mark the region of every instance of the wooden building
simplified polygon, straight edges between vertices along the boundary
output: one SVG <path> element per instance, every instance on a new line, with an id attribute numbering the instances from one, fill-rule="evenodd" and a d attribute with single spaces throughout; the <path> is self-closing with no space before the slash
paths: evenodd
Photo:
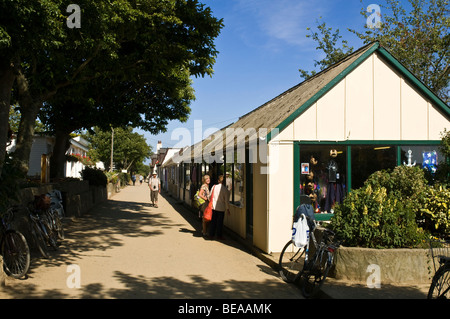
<path id="1" fill-rule="evenodd" d="M 169 160 L 162 168 L 168 171 L 171 194 L 191 205 L 193 196 L 201 184 L 201 176 L 209 171 L 214 179 L 220 174 L 229 173 L 231 189 L 231 214 L 225 216 L 225 225 L 242 237 L 251 239 L 255 246 L 266 252 L 279 252 L 290 237 L 293 213 L 298 205 L 309 200 L 309 192 L 313 191 L 317 199 L 314 203 L 317 212 L 316 219 L 329 220 L 335 204 L 343 199 L 348 192 L 361 186 L 370 174 L 381 169 L 392 168 L 398 165 L 418 165 L 432 169 L 445 160 L 439 153 L 441 134 L 445 129 L 449 130 L 450 108 L 377 42 L 361 48 L 329 68 L 283 93 L 226 127 Z"/>

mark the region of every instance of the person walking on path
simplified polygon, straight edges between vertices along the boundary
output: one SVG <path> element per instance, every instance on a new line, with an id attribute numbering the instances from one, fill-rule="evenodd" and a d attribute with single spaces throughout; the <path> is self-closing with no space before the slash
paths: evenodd
<path id="1" fill-rule="evenodd" d="M 207 236 L 207 229 L 209 222 L 203 218 L 202 218 L 204 210 L 208 206 L 210 198 L 210 192 L 209 188 L 210 180 L 210 176 L 208 175 L 204 175 L 202 179 L 202 183 L 203 182 L 198 195 L 201 198 L 205 201 L 200 207 L 199 210 L 199 215 L 202 219 L 202 232 L 203 236 Z"/>
<path id="2" fill-rule="evenodd" d="M 210 200 L 212 203 L 212 207 L 213 211 L 210 226 L 209 233 L 209 237 L 212 239 L 216 235 L 218 239 L 222 240 L 224 239 L 222 234 L 225 211 L 230 215 L 229 206 L 229 193 L 226 187 L 222 184 L 223 180 L 223 175 L 219 175 L 218 180 L 218 184 L 214 185 L 211 191 L 213 195 Z"/>
<path id="3" fill-rule="evenodd" d="M 149 180 L 148 184 L 150 189 L 150 198 L 153 206 L 156 208 L 158 207 L 158 194 L 160 193 L 161 187 L 160 180 L 157 176 L 156 172 L 154 172 Z"/>

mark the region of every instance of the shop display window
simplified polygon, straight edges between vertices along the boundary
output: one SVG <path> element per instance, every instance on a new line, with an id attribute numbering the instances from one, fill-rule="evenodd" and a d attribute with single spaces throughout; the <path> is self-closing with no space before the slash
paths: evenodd
<path id="1" fill-rule="evenodd" d="M 242 207 L 243 205 L 244 192 L 244 188 L 243 177 L 245 164 L 241 163 L 237 163 L 235 159 L 235 163 L 230 164 L 226 164 L 226 168 L 225 181 L 227 188 L 230 193 L 230 202 L 235 205 Z"/>
<path id="2" fill-rule="evenodd" d="M 397 146 L 371 145 L 355 145 L 351 147 L 351 155 L 352 189 L 356 189 L 362 187 L 369 176 L 374 172 L 385 169 L 392 169 L 397 166 Z"/>
<path id="3" fill-rule="evenodd" d="M 401 161 L 402 165 L 413 166 L 417 166 L 424 169 L 428 170 L 431 174 L 435 173 L 440 162 L 444 161 L 445 157 L 441 153 L 438 146 L 422 145 L 424 146 L 401 146 Z"/>
<path id="4" fill-rule="evenodd" d="M 317 213 L 333 213 L 335 204 L 342 202 L 347 192 L 346 185 L 346 178 L 347 174 L 346 159 L 347 157 L 346 146 L 332 145 L 302 145 L 300 148 L 300 188 L 299 192 L 300 200 L 300 204 L 308 203 L 312 204 Z"/>

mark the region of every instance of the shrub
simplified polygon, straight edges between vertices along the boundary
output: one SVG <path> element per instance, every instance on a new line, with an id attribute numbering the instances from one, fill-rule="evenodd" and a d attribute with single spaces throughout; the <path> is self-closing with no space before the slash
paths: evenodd
<path id="1" fill-rule="evenodd" d="M 86 167 L 82 170 L 81 174 L 83 180 L 85 180 L 89 181 L 89 185 L 106 187 L 107 183 L 107 178 L 105 174 L 101 170 L 94 168 Z"/>
<path id="2" fill-rule="evenodd" d="M 347 246 L 357 246 L 371 248 L 390 248 L 413 247 L 419 246 L 425 238 L 425 232 L 417 225 L 416 214 L 420 208 L 423 191 L 427 187 L 423 172 L 419 169 L 402 166 L 396 168 L 392 171 L 378 171 L 371 175 L 362 188 L 352 191 L 344 200 L 342 204 L 336 206 L 335 215 L 332 220 L 331 226 Z"/>
<path id="3" fill-rule="evenodd" d="M 444 185 L 436 185 L 432 187 L 427 187 L 423 201 L 423 206 L 420 210 L 420 215 L 423 219 L 424 227 L 440 237 L 445 234 L 450 234 L 450 189 Z"/>
<path id="4" fill-rule="evenodd" d="M 21 170 L 18 164 L 8 157 L 6 157 L 3 166 L 2 170 L 0 173 L 0 214 L 4 212 L 12 203 L 18 199 L 17 195 L 21 186 L 21 182 L 25 179 L 25 175 Z"/>

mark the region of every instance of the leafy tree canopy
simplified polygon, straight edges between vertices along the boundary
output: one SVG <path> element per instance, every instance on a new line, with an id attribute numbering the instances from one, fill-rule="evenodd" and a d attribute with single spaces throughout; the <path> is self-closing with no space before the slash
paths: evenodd
<path id="1" fill-rule="evenodd" d="M 223 26 L 222 20 L 213 17 L 210 9 L 196 0 L 100 0 L 96 1 L 84 0 L 76 1 L 81 10 L 81 28 L 69 28 L 66 24 L 68 0 L 16 1 L 2 0 L 0 4 L 0 51 L 8 69 L 14 68 L 17 87 L 14 91 L 14 101 L 18 102 L 22 115 L 19 130 L 16 157 L 26 165 L 29 157 L 35 121 L 39 111 L 45 105 L 41 113 L 44 122 L 50 125 L 56 125 L 60 119 L 51 119 L 53 115 L 59 116 L 75 105 L 75 110 L 99 111 L 98 114 L 86 113 L 84 119 L 96 118 L 97 124 L 107 126 L 121 121 L 120 125 L 131 125 L 155 132 L 164 130 L 168 119 L 186 120 L 190 112 L 189 105 L 194 98 L 191 77 L 212 75 L 217 52 L 213 43 Z M 75 124 L 68 122 L 70 126 L 86 127 L 91 124 L 84 122 Z M 74 122 L 83 118 L 79 112 L 71 115 Z M 0 64 L 0 86 L 10 84 L 1 81 L 3 69 Z M 0 101 L 0 107 L 11 104 Z M 0 108 L 0 117 L 4 114 Z"/>
<path id="2" fill-rule="evenodd" d="M 445 102 L 449 103 L 449 92 L 450 80 L 449 76 L 450 52 L 450 22 L 449 13 L 450 7 L 449 0 L 408 0 L 409 5 L 405 5 L 396 0 L 385 0 L 381 6 L 381 24 L 376 27 L 372 28 L 366 24 L 364 32 L 348 29 L 366 44 L 377 41 L 399 60 L 407 68 Z M 337 62 L 345 56 L 353 51 L 353 47 L 349 47 L 347 40 L 342 40 L 339 29 L 335 31 L 324 23 L 318 23 L 318 32 L 311 32 L 309 36 L 318 43 L 317 49 L 325 53 L 325 58 L 315 63 L 322 70 Z M 301 77 L 306 79 L 314 75 L 315 71 L 310 72 L 300 69 Z M 373 12 L 367 12 L 367 8 L 362 8 L 361 13 L 366 20 Z"/>
<path id="3" fill-rule="evenodd" d="M 152 152 L 152 148 L 148 145 L 144 136 L 137 133 L 134 133 L 132 127 L 126 128 L 114 128 L 113 160 L 116 169 L 130 169 L 134 171 L 142 165 L 143 161 L 151 156 Z M 111 150 L 112 130 L 103 131 L 98 128 L 94 128 L 94 134 L 88 133 L 84 137 L 91 143 L 90 146 L 89 155 L 93 161 L 102 161 L 108 169 L 110 168 Z"/>

